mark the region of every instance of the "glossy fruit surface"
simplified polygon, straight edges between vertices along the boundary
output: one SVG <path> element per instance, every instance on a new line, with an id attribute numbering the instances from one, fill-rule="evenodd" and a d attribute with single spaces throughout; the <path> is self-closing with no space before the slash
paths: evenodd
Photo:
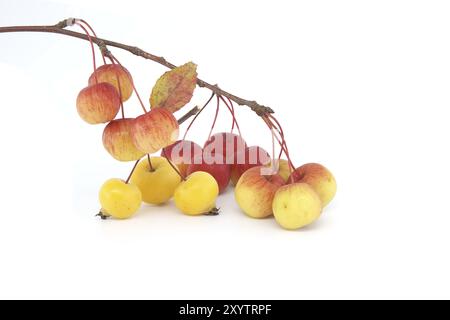
<path id="1" fill-rule="evenodd" d="M 111 85 L 107 83 L 101 83 L 89 86 L 81 90 L 77 97 L 76 105 L 79 116 L 85 121 L 90 124 L 96 124 L 109 122 L 115 118 L 120 108 L 120 99 L 117 90 Z"/>
<path id="2" fill-rule="evenodd" d="M 172 144 L 177 140 L 179 133 L 179 127 L 177 121 L 171 112 L 162 108 L 157 108 L 151 110 L 145 114 L 136 118 L 133 124 L 131 131 L 133 142 L 138 149 L 147 154 L 152 154 Z"/>
<path id="3" fill-rule="evenodd" d="M 126 219 L 135 214 L 141 205 L 142 200 L 141 193 L 138 187 L 132 184 L 126 184 L 122 179 L 109 179 L 102 186 L 99 193 L 99 199 L 103 213 L 118 219 Z"/>
<path id="4" fill-rule="evenodd" d="M 219 188 L 216 181 L 213 176 L 208 173 L 199 171 L 193 173 L 186 178 L 186 181 L 182 181 L 175 191 L 174 198 L 176 207 L 182 212 L 188 215 L 201 215 L 207 213 L 215 207 L 216 200 L 219 193 Z"/>
<path id="5" fill-rule="evenodd" d="M 305 183 L 296 183 L 292 184 L 286 185 L 278 189 L 273 200 L 273 208 L 274 216 L 279 225 L 288 230 L 293 230 L 301 228 L 310 224 L 320 217 L 322 207 L 321 200 L 312 187 Z"/>
<path id="6" fill-rule="evenodd" d="M 105 148 L 108 152 L 114 158 L 119 161 L 134 161 L 138 160 L 144 156 L 145 154 L 141 151 L 137 149 L 132 140 L 131 134 L 131 130 L 133 123 L 134 119 L 128 118 L 123 119 L 117 119 L 110 122 L 105 128 L 103 132 L 102 141 Z"/>
<path id="7" fill-rule="evenodd" d="M 90 76 L 89 81 L 89 85 L 93 85 L 97 83 L 105 82 L 110 84 L 114 86 L 118 93 L 120 92 L 121 94 L 122 101 L 125 101 L 129 99 L 133 92 L 133 80 L 131 75 L 127 69 L 117 64 L 106 64 L 97 68 L 95 72 Z"/>
<path id="8" fill-rule="evenodd" d="M 180 177 L 170 165 L 167 159 L 160 157 L 151 157 L 151 161 L 153 172 L 150 168 L 150 164 L 145 156 L 139 163 L 132 175 L 130 181 L 140 189 L 143 201 L 150 204 L 154 204 L 158 205 L 167 202 L 173 195 L 175 190 L 181 181 Z"/>
<path id="9" fill-rule="evenodd" d="M 291 175 L 292 179 L 292 181 L 290 177 L 288 183 L 291 181 L 298 182 L 303 182 L 309 184 L 315 191 L 319 196 L 322 202 L 323 207 L 329 204 L 334 197 L 336 193 L 337 188 L 336 181 L 332 173 L 326 168 L 322 165 L 317 163 L 309 163 L 303 165 L 295 170 Z"/>

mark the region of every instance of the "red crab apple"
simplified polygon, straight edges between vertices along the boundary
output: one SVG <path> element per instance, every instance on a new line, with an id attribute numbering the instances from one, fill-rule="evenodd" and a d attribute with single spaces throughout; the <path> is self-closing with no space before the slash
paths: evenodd
<path id="1" fill-rule="evenodd" d="M 133 123 L 131 133 L 133 142 L 138 149 L 143 152 L 148 154 L 153 153 L 167 146 L 172 144 L 177 140 L 179 132 L 179 127 L 177 121 L 171 112 L 163 108 L 156 108 L 136 118 Z"/>
<path id="2" fill-rule="evenodd" d="M 214 177 L 219 187 L 219 194 L 225 191 L 230 181 L 231 169 L 230 165 L 223 163 L 215 163 L 214 158 L 208 157 L 208 153 L 203 153 L 201 156 L 197 156 L 193 159 L 193 163 L 188 166 L 186 174 L 189 175 L 194 172 L 201 171 L 208 173 Z"/>
<path id="3" fill-rule="evenodd" d="M 104 129 L 102 138 L 104 147 L 116 160 L 123 161 L 135 161 L 141 158 L 146 154 L 137 149 L 132 140 L 131 134 L 131 130 L 133 123 L 134 119 L 128 118 L 124 119 L 119 119 L 111 121 Z"/>
<path id="4" fill-rule="evenodd" d="M 268 168 L 259 165 L 258 167 L 254 167 L 246 171 L 240 178 L 235 189 L 235 197 L 238 204 L 244 213 L 253 218 L 264 218 L 272 215 L 272 201 L 276 192 L 284 183 L 283 178 L 277 174 L 271 175 L 264 175 L 264 169 Z"/>
<path id="5" fill-rule="evenodd" d="M 317 163 L 309 163 L 303 165 L 295 170 L 291 175 L 288 181 L 299 182 L 306 183 L 311 186 L 318 195 L 322 203 L 322 207 L 324 207 L 334 198 L 337 188 L 335 179 L 330 171 L 322 165 Z"/>
<path id="6" fill-rule="evenodd" d="M 212 135 L 206 142 L 204 146 L 204 151 L 213 156 L 220 155 L 223 163 L 232 164 L 236 163 L 236 157 L 239 152 L 244 152 L 247 145 L 243 138 L 238 135 L 231 133 L 227 133 L 223 132 Z"/>
<path id="7" fill-rule="evenodd" d="M 194 158 L 202 155 L 202 149 L 197 143 L 187 140 L 178 140 L 178 141 L 164 148 L 161 153 L 162 156 L 166 157 L 175 164 L 176 164 L 182 175 L 185 176 L 187 175 L 187 170 L 188 166 L 192 163 Z"/>
<path id="8" fill-rule="evenodd" d="M 231 166 L 231 180 L 233 185 L 236 185 L 238 181 L 242 174 L 252 167 L 266 165 L 271 162 L 271 158 L 267 151 L 262 148 L 258 146 L 247 147 L 244 151 L 237 153 L 236 163 Z"/>
<path id="9" fill-rule="evenodd" d="M 117 90 L 110 83 L 99 83 L 97 84 L 91 85 L 81 90 L 77 98 L 76 104 L 78 113 L 83 120 L 91 124 L 96 124 L 109 122 L 115 118 L 120 108 L 120 99 Z"/>
<path id="10" fill-rule="evenodd" d="M 92 74 L 89 79 L 89 85 L 93 85 L 97 83 L 101 83 L 105 82 L 110 84 L 114 86 L 118 92 L 122 93 L 121 94 L 122 101 L 128 100 L 132 94 L 133 90 L 133 80 L 131 75 L 127 69 L 120 65 L 116 64 L 106 64 L 97 68 Z"/>

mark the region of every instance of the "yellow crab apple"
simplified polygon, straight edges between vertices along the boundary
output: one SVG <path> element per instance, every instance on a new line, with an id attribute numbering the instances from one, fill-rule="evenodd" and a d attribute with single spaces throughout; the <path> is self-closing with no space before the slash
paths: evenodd
<path id="1" fill-rule="evenodd" d="M 132 140 L 131 133 L 131 129 L 134 119 L 128 118 L 123 119 L 119 119 L 111 121 L 104 129 L 102 138 L 103 144 L 108 153 L 112 155 L 116 160 L 123 161 L 135 161 L 143 157 L 146 154 L 137 149 Z"/>
<path id="2" fill-rule="evenodd" d="M 176 207 L 183 213 L 187 215 L 192 215 L 192 216 L 205 214 L 211 211 L 215 206 L 217 197 L 219 193 L 219 187 L 214 177 L 209 173 L 200 171 L 196 171 L 188 176 L 185 181 L 182 181 L 175 191 L 174 198 Z"/>
<path id="3" fill-rule="evenodd" d="M 238 204 L 244 213 L 253 218 L 264 218 L 270 216 L 272 213 L 272 201 L 275 193 L 284 183 L 283 178 L 277 174 L 269 175 L 264 175 L 264 166 L 258 166 L 250 169 L 243 173 L 238 182 L 235 189 L 235 197 Z"/>
<path id="4" fill-rule="evenodd" d="M 291 175 L 288 181 L 299 182 L 303 182 L 309 184 L 315 191 L 319 196 L 322 202 L 322 206 L 324 207 L 331 202 L 334 197 L 336 193 L 337 187 L 335 178 L 332 174 L 327 168 L 320 164 L 316 163 L 309 163 L 303 165 L 295 170 Z"/>
<path id="5" fill-rule="evenodd" d="M 101 211 L 103 215 L 111 216 L 118 219 L 126 219 L 135 214 L 141 205 L 142 200 L 141 193 L 138 187 L 119 179 L 114 178 L 106 181 L 102 186 L 99 192 L 99 199 L 102 209 Z"/>
<path id="6" fill-rule="evenodd" d="M 160 157 L 150 157 L 151 165 L 147 158 L 141 160 L 135 169 L 131 177 L 131 183 L 135 184 L 141 191 L 143 201 L 150 204 L 154 204 L 158 205 L 167 202 L 173 195 L 175 190 L 181 181 L 179 174 L 173 169 L 166 158 Z"/>
<path id="7" fill-rule="evenodd" d="M 294 184 L 285 185 L 279 188 L 275 194 L 272 205 L 274 216 L 278 224 L 282 227 L 289 230 L 293 230 L 301 228 L 310 224 L 320 217 L 322 209 L 322 204 L 319 197 L 311 186 L 305 183 L 292 183 Z"/>
<path id="8" fill-rule="evenodd" d="M 128 100 L 132 94 L 133 90 L 133 80 L 131 75 L 127 69 L 120 65 L 116 64 L 106 64 L 97 68 L 92 74 L 89 79 L 89 85 L 93 85 L 97 83 L 108 83 L 114 86 L 117 91 L 120 95 L 123 101 Z"/>
<path id="9" fill-rule="evenodd" d="M 147 154 L 155 153 L 157 151 L 173 143 L 177 140 L 179 133 L 179 126 L 177 121 L 171 112 L 163 108 L 156 108 L 136 118 L 133 123 L 131 133 L 133 142 L 139 150 Z"/>

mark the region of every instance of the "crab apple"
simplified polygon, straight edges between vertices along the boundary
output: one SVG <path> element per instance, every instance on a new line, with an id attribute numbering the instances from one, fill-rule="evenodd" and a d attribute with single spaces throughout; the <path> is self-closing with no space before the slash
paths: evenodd
<path id="1" fill-rule="evenodd" d="M 237 154 L 240 152 L 244 152 L 246 147 L 247 147 L 246 143 L 242 137 L 236 134 L 223 132 L 224 133 L 217 133 L 213 135 L 205 142 L 204 149 L 205 151 L 213 156 L 220 156 L 223 163 L 230 164 L 235 164 L 236 162 Z"/>
<path id="2" fill-rule="evenodd" d="M 138 187 L 132 184 L 126 183 L 120 179 L 110 179 L 103 184 L 99 193 L 99 200 L 102 207 L 101 211 L 104 215 L 111 216 L 118 219 L 126 219 L 135 214 L 141 205 L 142 199 L 141 193 Z"/>
<path id="3" fill-rule="evenodd" d="M 177 172 L 173 169 L 166 158 L 160 157 L 151 157 L 152 169 L 148 160 L 145 158 L 140 161 L 133 173 L 130 181 L 140 189 L 143 201 L 150 204 L 154 204 L 158 205 L 167 202 L 173 195 L 176 188 L 180 183 L 181 179 Z"/>
<path id="4" fill-rule="evenodd" d="M 127 69 L 120 65 L 116 64 L 106 64 L 97 68 L 91 75 L 89 79 L 89 85 L 93 85 L 97 83 L 108 83 L 114 86 L 119 93 L 123 101 L 128 100 L 132 94 L 133 90 L 133 80 L 131 75 Z"/>
<path id="5" fill-rule="evenodd" d="M 258 146 L 251 146 L 245 148 L 245 150 L 238 153 L 235 164 L 231 165 L 231 180 L 233 185 L 236 185 L 241 175 L 249 169 L 256 166 L 266 165 L 271 162 L 271 158 L 268 152 L 262 148 Z"/>
<path id="6" fill-rule="evenodd" d="M 120 161 L 135 161 L 143 157 L 145 154 L 136 148 L 132 140 L 131 135 L 131 129 L 134 119 L 128 118 L 123 119 L 119 119 L 111 121 L 104 129 L 102 138 L 104 147 L 113 158 Z"/>
<path id="7" fill-rule="evenodd" d="M 265 167 L 261 166 L 254 167 L 246 171 L 240 178 L 235 189 L 235 197 L 238 204 L 244 213 L 253 218 L 264 218 L 270 216 L 272 213 L 272 201 L 276 191 L 284 184 L 283 178 L 277 174 L 271 175 L 263 175 Z"/>
<path id="8" fill-rule="evenodd" d="M 305 183 L 293 183 L 279 188 L 274 197 L 272 206 L 275 219 L 279 225 L 288 230 L 293 230 L 301 228 L 310 224 L 320 217 L 322 209 L 322 204 L 320 198 L 311 186 Z"/>
<path id="9" fill-rule="evenodd" d="M 283 178 L 286 183 L 291 173 L 291 171 L 288 160 L 283 159 L 279 159 L 278 162 L 278 174 Z"/>
<path id="10" fill-rule="evenodd" d="M 213 161 L 208 161 L 208 154 L 203 154 L 198 156 L 193 159 L 193 163 L 188 166 L 186 173 L 189 175 L 194 172 L 202 171 L 211 174 L 215 179 L 219 187 L 219 194 L 225 191 L 230 181 L 231 169 L 230 165 L 223 163 L 216 163 Z"/>
<path id="11" fill-rule="evenodd" d="M 117 91 L 110 83 L 99 83 L 97 84 L 91 85 L 81 90 L 77 97 L 76 104 L 78 113 L 83 120 L 90 124 L 96 124 L 109 122 L 115 118 L 120 108 L 120 99 Z"/>
<path id="12" fill-rule="evenodd" d="M 337 187 L 335 178 L 332 174 L 327 168 L 320 164 L 316 163 L 309 163 L 301 166 L 294 171 L 288 181 L 299 182 L 303 182 L 309 184 L 313 188 L 320 198 L 322 202 L 322 206 L 324 207 L 331 202 L 334 197 L 336 193 Z"/>
<path id="13" fill-rule="evenodd" d="M 192 163 L 194 158 L 202 155 L 202 149 L 197 143 L 187 140 L 179 140 L 174 143 L 162 149 L 161 155 L 168 158 L 172 163 L 176 164 L 180 172 L 183 176 L 187 176 L 187 170 L 188 166 Z"/>
<path id="14" fill-rule="evenodd" d="M 177 121 L 171 112 L 163 108 L 156 108 L 136 118 L 133 123 L 131 133 L 133 142 L 138 149 L 147 154 L 153 153 L 167 146 L 172 144 L 177 140 L 179 133 L 179 126 Z"/>
<path id="15" fill-rule="evenodd" d="M 210 212 L 215 206 L 216 200 L 219 193 L 219 188 L 217 183 L 213 176 L 205 172 L 197 171 L 188 176 L 185 181 L 182 181 L 176 189 L 174 195 L 174 201 L 177 208 L 186 215 L 200 215 Z"/>

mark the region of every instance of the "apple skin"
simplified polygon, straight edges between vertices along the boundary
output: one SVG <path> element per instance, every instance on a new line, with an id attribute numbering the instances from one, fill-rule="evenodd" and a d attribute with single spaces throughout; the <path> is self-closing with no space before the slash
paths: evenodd
<path id="1" fill-rule="evenodd" d="M 81 90 L 77 97 L 76 104 L 78 113 L 83 120 L 90 124 L 106 123 L 114 119 L 120 109 L 120 99 L 117 91 L 111 84 L 105 83 L 94 84 Z"/>
<path id="2" fill-rule="evenodd" d="M 105 148 L 108 152 L 114 158 L 119 161 L 135 161 L 143 157 L 145 154 L 136 148 L 132 140 L 131 133 L 131 128 L 133 124 L 134 119 L 130 118 L 123 119 L 112 120 L 104 129 L 102 138 L 103 144 Z"/>
<path id="3" fill-rule="evenodd" d="M 215 207 L 216 200 L 219 193 L 219 188 L 215 179 L 208 173 L 199 171 L 193 173 L 186 178 L 186 180 L 182 181 L 176 189 L 174 195 L 174 201 L 177 208 L 183 213 L 187 215 L 194 216 L 202 215 L 208 212 Z"/>
<path id="4" fill-rule="evenodd" d="M 167 202 L 173 195 L 176 189 L 180 183 L 181 179 L 177 172 L 171 167 L 167 159 L 160 157 L 151 157 L 151 161 L 154 171 L 150 171 L 150 166 L 147 158 L 142 159 L 137 166 L 131 177 L 130 181 L 139 188 L 142 194 L 142 200 L 147 203 L 158 205 Z"/>
<path id="5" fill-rule="evenodd" d="M 262 148 L 258 146 L 251 146 L 245 148 L 244 152 L 240 151 L 237 155 L 236 163 L 231 166 L 231 180 L 233 185 L 235 186 L 242 174 L 251 168 L 257 166 L 266 165 L 271 162 L 271 158 L 268 152 Z"/>
<path id="6" fill-rule="evenodd" d="M 106 64 L 97 68 L 95 72 L 92 73 L 89 79 L 89 85 L 93 85 L 97 83 L 108 83 L 114 86 L 117 91 L 121 93 L 122 102 L 123 102 L 129 99 L 133 92 L 133 80 L 131 75 L 127 69 L 117 64 Z M 119 83 L 120 85 L 120 91 L 119 88 Z"/>
<path id="7" fill-rule="evenodd" d="M 231 166 L 227 164 L 223 163 L 210 163 L 209 161 L 205 161 L 206 154 L 205 154 L 195 157 L 193 163 L 188 166 L 186 174 L 190 175 L 191 173 L 200 171 L 208 173 L 214 177 L 219 187 L 219 193 L 223 193 L 226 189 L 229 184 L 230 180 L 231 172 Z"/>
<path id="8" fill-rule="evenodd" d="M 278 174 L 287 182 L 289 177 L 291 174 L 291 172 L 288 161 L 284 159 L 280 159 L 279 162 L 279 169 Z"/>
<path id="9" fill-rule="evenodd" d="M 264 218 L 272 215 L 272 200 L 277 190 L 284 184 L 284 180 L 277 174 L 269 176 L 265 176 L 261 175 L 261 170 L 265 168 L 261 166 L 257 167 L 254 167 L 248 170 L 242 175 L 237 184 L 235 190 L 235 197 L 238 204 L 244 213 L 253 218 Z"/>
<path id="10" fill-rule="evenodd" d="M 203 150 L 202 150 L 201 146 L 194 142 L 187 140 L 179 140 L 174 143 L 164 148 L 161 153 L 161 156 L 167 157 L 170 160 L 175 164 L 176 164 L 182 175 L 185 176 L 187 175 L 187 170 L 188 166 L 192 163 L 194 158 L 202 155 Z"/>
<path id="11" fill-rule="evenodd" d="M 215 162 L 220 164 L 220 160 L 224 163 L 232 165 L 236 163 L 237 154 L 241 152 L 245 152 L 247 145 L 243 138 L 238 135 L 231 133 L 224 132 L 220 133 L 217 133 L 213 135 L 205 142 L 204 147 L 204 151 L 213 156 L 216 156 L 218 161 Z"/>
<path id="12" fill-rule="evenodd" d="M 117 219 L 127 219 L 134 215 L 137 212 L 141 205 L 142 199 L 141 193 L 138 187 L 132 184 L 127 183 L 120 179 L 113 178 L 106 181 L 102 186 L 99 192 L 99 200 L 102 207 L 101 210 L 102 214 L 113 217 Z"/>
<path id="13" fill-rule="evenodd" d="M 334 197 L 336 193 L 337 187 L 335 178 L 332 174 L 327 168 L 320 164 L 316 163 L 309 163 L 301 166 L 294 171 L 288 181 L 299 182 L 303 182 L 309 184 L 313 188 L 320 198 L 322 202 L 322 206 L 324 207 L 329 204 Z"/>
<path id="14" fill-rule="evenodd" d="M 275 219 L 280 226 L 289 230 L 295 230 L 301 228 L 310 224 L 320 217 L 322 209 L 322 203 L 319 197 L 312 187 L 306 183 L 294 183 L 280 187 L 275 194 L 272 206 Z"/>
<path id="15" fill-rule="evenodd" d="M 133 142 L 138 149 L 147 154 L 154 153 L 163 148 L 174 143 L 177 139 L 179 134 L 179 127 L 177 121 L 171 112 L 163 108 L 157 108 L 151 110 L 145 114 L 134 119 L 131 132 Z"/>

